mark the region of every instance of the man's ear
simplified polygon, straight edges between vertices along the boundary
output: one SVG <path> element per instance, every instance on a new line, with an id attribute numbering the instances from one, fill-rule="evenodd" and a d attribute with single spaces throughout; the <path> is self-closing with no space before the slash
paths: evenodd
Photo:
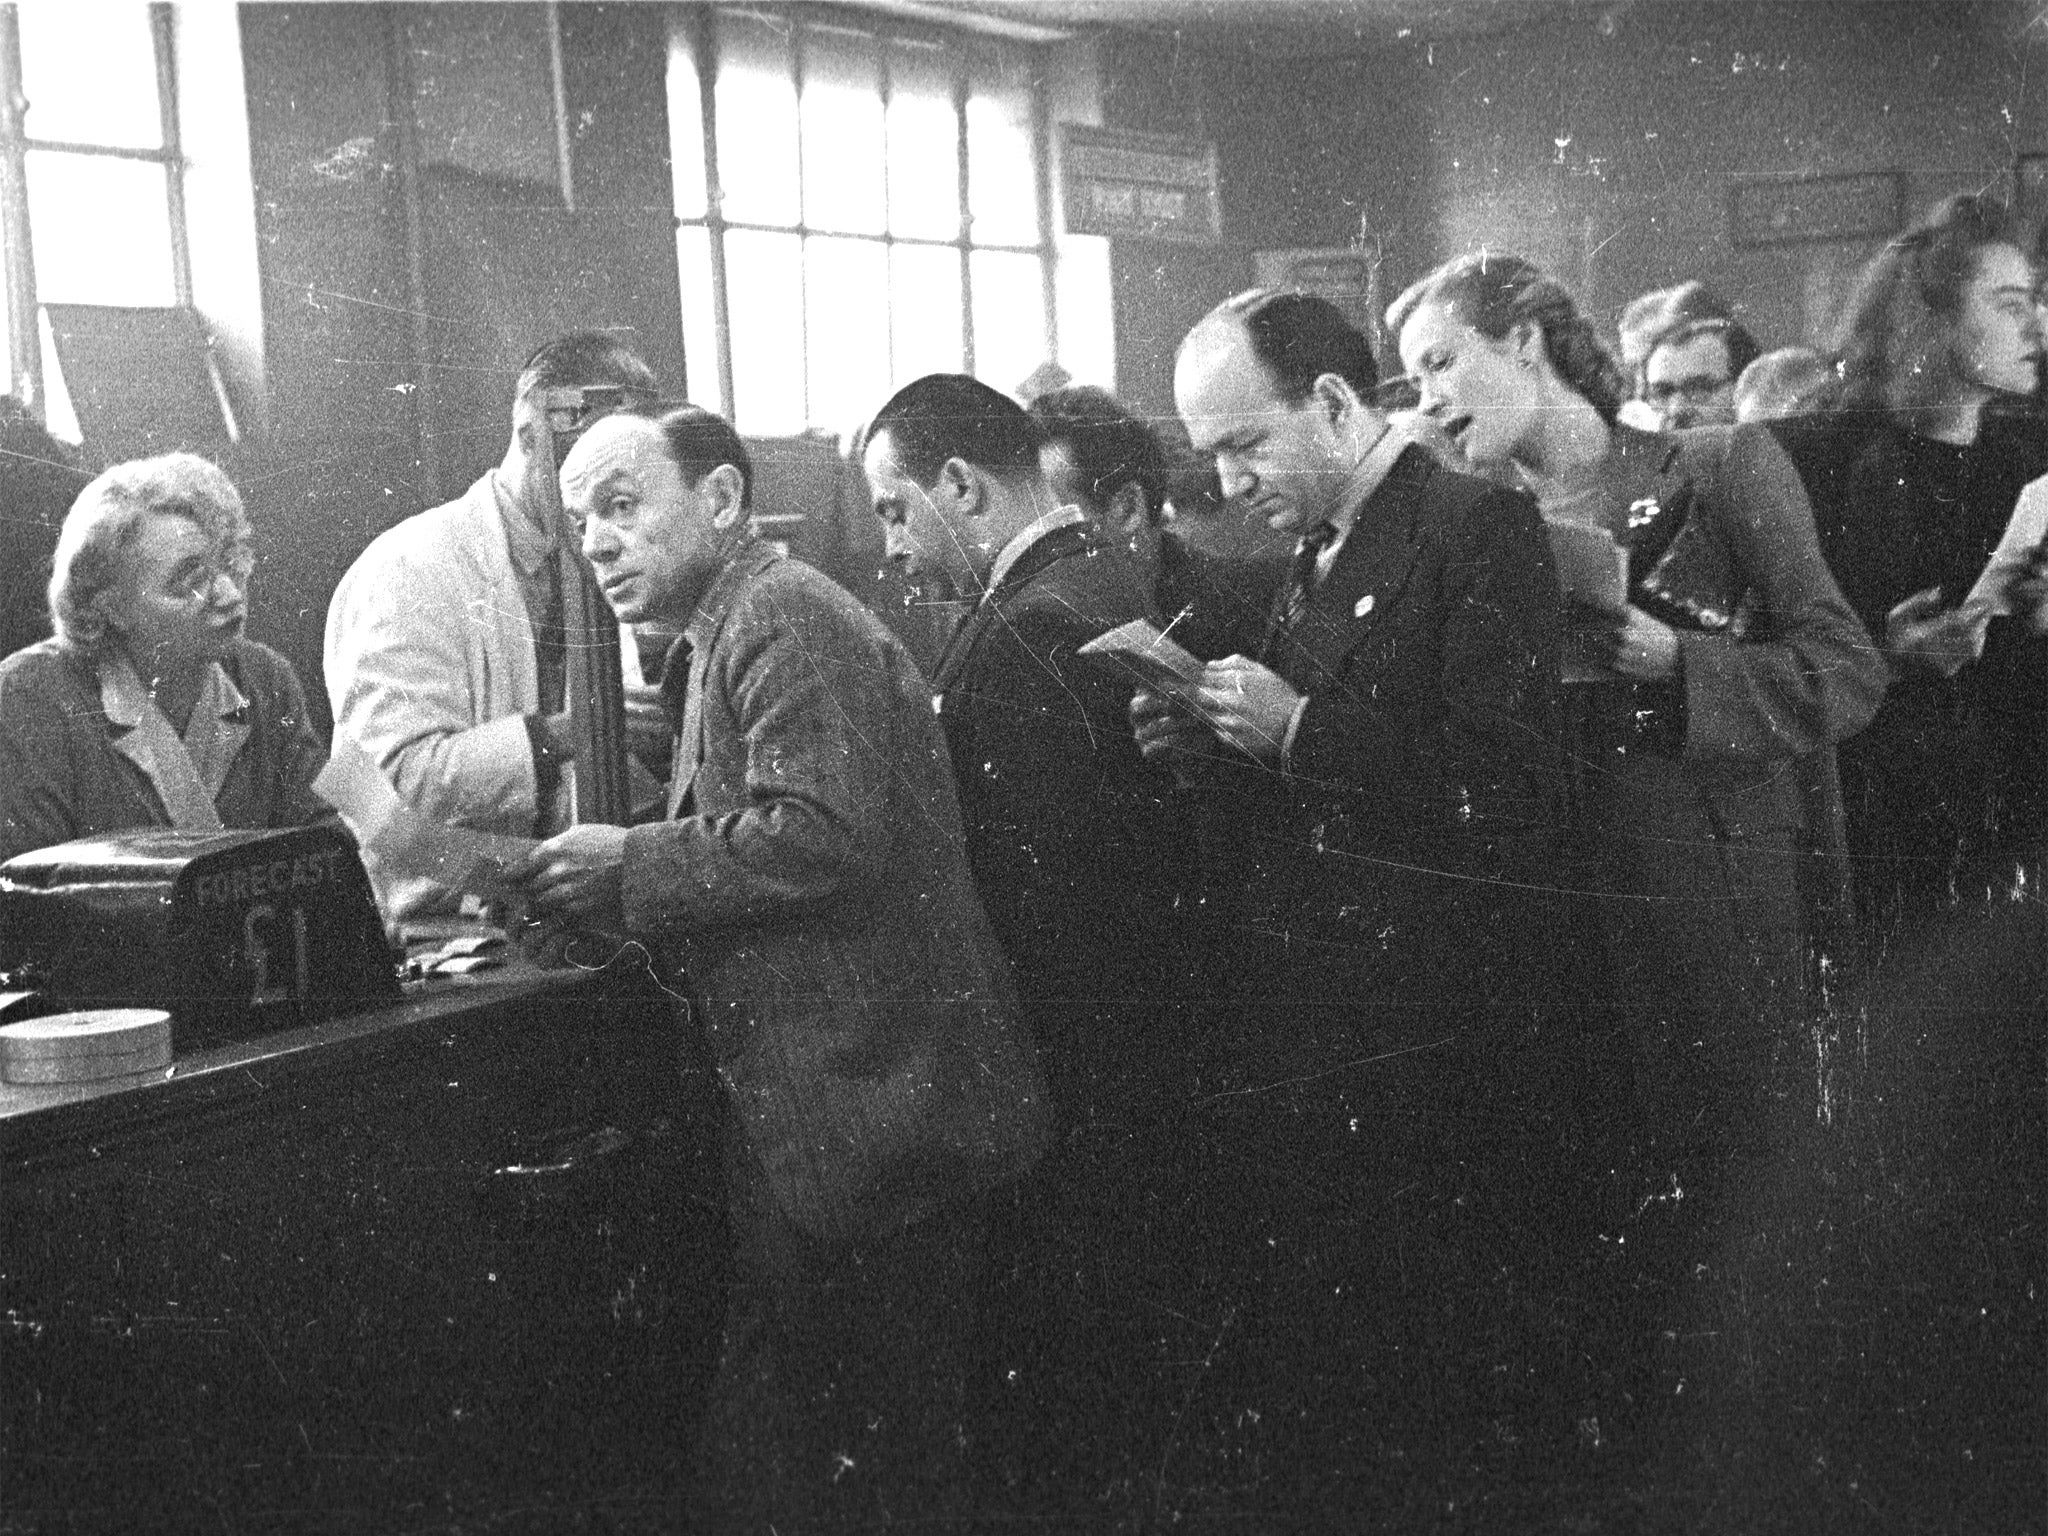
<path id="1" fill-rule="evenodd" d="M 737 466 L 729 463 L 720 465 L 706 474 L 700 484 L 700 489 L 712 499 L 712 526 L 720 532 L 732 531 L 746 516 L 744 480 Z"/>
<path id="2" fill-rule="evenodd" d="M 1149 500 L 1143 487 L 1135 481 L 1127 483 L 1112 496 L 1107 507 L 1109 528 L 1120 538 L 1131 539 L 1138 537 L 1152 522 Z"/>
<path id="3" fill-rule="evenodd" d="M 946 460 L 933 487 L 934 504 L 948 503 L 956 510 L 968 516 L 980 515 L 985 509 L 985 489 L 981 473 L 964 459 L 956 456 Z"/>
<path id="4" fill-rule="evenodd" d="M 1341 426 L 1360 404 L 1359 398 L 1349 382 L 1336 373 L 1325 373 L 1317 377 L 1311 389 L 1311 397 L 1333 426 Z"/>

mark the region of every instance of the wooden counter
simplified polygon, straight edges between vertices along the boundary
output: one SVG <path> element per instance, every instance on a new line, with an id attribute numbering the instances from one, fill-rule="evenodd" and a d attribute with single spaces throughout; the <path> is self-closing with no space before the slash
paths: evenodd
<path id="1" fill-rule="evenodd" d="M 7 1530 L 382 1530 L 471 1526 L 669 1528 L 688 1430 L 715 1348 L 724 1250 L 713 1100 L 665 997 L 631 979 L 516 968 L 444 983 L 388 1008 L 181 1058 L 167 1071 L 78 1087 L 0 1089 L 0 1432 Z"/>

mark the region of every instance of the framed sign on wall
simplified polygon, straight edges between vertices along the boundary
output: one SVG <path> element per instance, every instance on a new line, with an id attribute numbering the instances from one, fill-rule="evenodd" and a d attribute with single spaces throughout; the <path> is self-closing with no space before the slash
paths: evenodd
<path id="1" fill-rule="evenodd" d="M 1060 126 L 1060 161 L 1063 178 L 1065 225 L 1070 234 L 1143 238 L 1199 243 L 1218 243 L 1222 234 L 1217 185 L 1217 157 L 1214 142 L 1175 136 L 1133 132 L 1068 123 Z"/>
<path id="2" fill-rule="evenodd" d="M 1903 224 L 1905 196 L 1904 176 L 1896 171 L 1848 175 L 1767 179 L 1737 183 L 1730 191 L 1729 239 L 1737 249 L 1788 244 L 1855 241 L 1893 233 Z"/>

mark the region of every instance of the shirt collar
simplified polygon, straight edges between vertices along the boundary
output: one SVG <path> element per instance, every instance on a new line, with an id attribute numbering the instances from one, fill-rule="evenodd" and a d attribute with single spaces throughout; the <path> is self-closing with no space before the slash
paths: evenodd
<path id="1" fill-rule="evenodd" d="M 1337 510 L 1329 520 L 1339 531 L 1336 542 L 1340 543 L 1348 534 L 1363 504 L 1379 489 L 1396 459 L 1407 445 L 1406 439 L 1389 426 L 1351 470 L 1340 495 Z"/>
<path id="2" fill-rule="evenodd" d="M 1078 506 L 1066 505 L 1036 519 L 1019 531 L 999 552 L 988 576 L 986 590 L 993 591 L 999 588 L 1006 575 L 1033 545 L 1054 532 L 1088 521 L 1087 514 Z"/>
<path id="3" fill-rule="evenodd" d="M 1321 552 L 1317 562 L 1319 571 L 1327 572 L 1347 538 L 1364 504 L 1383 484 L 1394 463 L 1409 444 L 1404 435 L 1389 426 L 1348 475 L 1336 509 L 1327 520 L 1336 530 L 1335 536 Z"/>
<path id="4" fill-rule="evenodd" d="M 493 494 L 506 535 L 508 555 L 521 576 L 532 576 L 558 549 L 556 532 L 544 526 L 542 520 L 526 506 L 514 487 L 507 484 L 499 470 L 493 470 L 489 477 Z"/>
<path id="5" fill-rule="evenodd" d="M 141 724 L 146 711 L 156 706 L 131 662 L 123 655 L 100 660 L 97 669 L 102 708 L 110 724 L 125 732 Z M 218 661 L 210 663 L 192 712 L 194 722 L 208 717 L 232 721 L 246 709 L 249 701 Z"/>

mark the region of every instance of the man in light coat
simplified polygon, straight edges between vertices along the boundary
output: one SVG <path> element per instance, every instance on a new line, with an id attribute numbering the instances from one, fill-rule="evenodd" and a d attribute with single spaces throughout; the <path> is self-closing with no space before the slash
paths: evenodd
<path id="1" fill-rule="evenodd" d="M 565 696 L 569 652 L 562 627 L 563 575 L 574 577 L 575 549 L 562 541 L 554 468 L 580 432 L 611 407 L 655 398 L 659 385 L 646 363 L 612 334 L 580 331 L 550 342 L 532 354 L 520 372 L 513 409 L 513 433 L 503 461 L 458 499 L 413 516 L 374 540 L 343 577 L 330 604 L 323 663 L 338 739 L 351 740 L 383 770 L 405 803 L 431 820 L 488 832 L 542 837 L 566 825 L 565 768 L 576 752 Z M 455 912 L 460 898 L 430 881 L 380 870 L 370 859 L 370 872 L 388 921 Z"/>
<path id="2" fill-rule="evenodd" d="M 682 633 L 664 671 L 664 694 L 679 722 L 666 820 L 628 828 L 580 825 L 550 840 L 507 874 L 548 921 L 641 935 L 681 964 L 734 1114 L 728 1162 L 735 1233 L 734 1291 L 698 1469 L 698 1516 L 704 1529 L 810 1529 L 885 1518 L 942 1521 L 963 1512 L 965 1395 L 987 1255 L 986 1193 L 1028 1169 L 1045 1143 L 1046 1117 L 1037 1063 L 965 860 L 959 808 L 928 685 L 900 643 L 843 589 L 752 537 L 746 517 L 750 467 L 745 449 L 722 418 L 687 405 L 653 418 L 625 413 L 594 426 L 563 463 L 564 497 L 607 598 L 624 622 L 658 622 Z"/>

